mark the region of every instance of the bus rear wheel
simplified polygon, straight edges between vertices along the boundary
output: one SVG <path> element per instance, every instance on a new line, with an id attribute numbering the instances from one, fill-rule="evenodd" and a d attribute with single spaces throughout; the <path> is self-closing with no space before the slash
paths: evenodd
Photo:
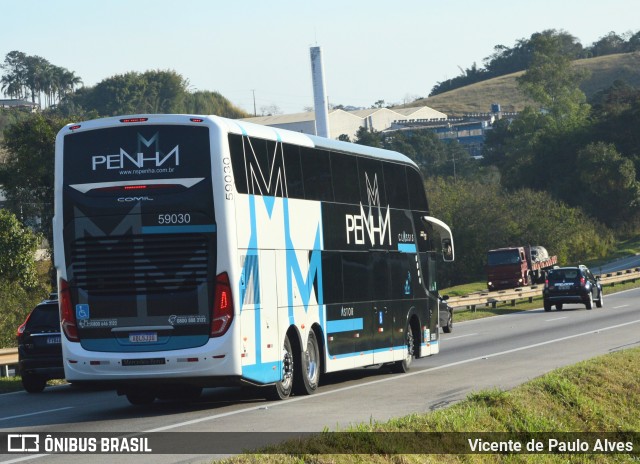
<path id="1" fill-rule="evenodd" d="M 280 380 L 273 385 L 265 387 L 265 397 L 269 400 L 283 400 L 288 398 L 291 394 L 294 382 L 294 359 L 291 344 L 288 336 L 285 336 L 283 348 L 281 381 Z"/>
<path id="2" fill-rule="evenodd" d="M 318 388 L 320 376 L 320 353 L 317 338 L 314 331 L 312 329 L 309 334 L 305 350 L 301 351 L 299 358 L 296 362 L 294 372 L 296 373 L 294 385 L 296 394 L 313 394 Z"/>

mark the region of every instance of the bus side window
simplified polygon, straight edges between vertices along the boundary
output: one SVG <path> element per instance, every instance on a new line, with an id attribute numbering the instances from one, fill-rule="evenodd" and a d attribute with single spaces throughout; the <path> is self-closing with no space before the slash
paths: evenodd
<path id="1" fill-rule="evenodd" d="M 247 180 L 244 154 L 243 151 L 243 138 L 241 135 L 233 134 L 229 134 L 228 138 L 229 142 L 229 147 L 235 184 L 235 187 L 238 193 L 245 194 L 248 192 Z"/>
<path id="2" fill-rule="evenodd" d="M 302 147 L 300 151 L 303 178 L 305 194 L 305 198 L 309 200 L 322 201 L 333 201 L 333 192 L 331 178 L 331 170 L 329 152 L 312 148 Z"/>
<path id="3" fill-rule="evenodd" d="M 362 157 L 358 157 L 359 186 L 360 188 L 360 201 L 365 205 L 387 206 L 388 202 L 386 196 L 382 166 L 380 161 Z"/>
<path id="4" fill-rule="evenodd" d="M 407 166 L 407 176 L 409 196 L 412 211 L 428 211 L 428 207 L 423 180 L 421 174 L 415 169 Z"/>
<path id="5" fill-rule="evenodd" d="M 385 188 L 389 204 L 391 208 L 400 209 L 408 209 L 410 208 L 405 166 L 399 164 L 388 162 L 383 163 L 384 180 Z"/>
<path id="6" fill-rule="evenodd" d="M 304 199 L 304 190 L 300 157 L 299 146 L 288 144 L 283 144 L 283 150 L 284 162 L 288 195 L 289 198 Z"/>
<path id="7" fill-rule="evenodd" d="M 360 202 L 360 196 L 358 182 L 358 166 L 356 157 L 332 152 L 331 157 L 332 180 L 335 197 L 335 201 L 340 203 L 357 204 Z"/>

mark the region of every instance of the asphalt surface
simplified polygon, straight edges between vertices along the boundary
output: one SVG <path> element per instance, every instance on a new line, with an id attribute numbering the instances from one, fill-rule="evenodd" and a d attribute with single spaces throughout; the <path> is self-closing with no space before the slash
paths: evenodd
<path id="1" fill-rule="evenodd" d="M 605 296 L 604 308 L 587 310 L 581 305 L 566 305 L 563 311 L 545 312 L 541 309 L 455 324 L 452 334 L 443 334 L 440 354 L 416 361 L 408 374 L 392 374 L 387 368 L 373 367 L 324 376 L 318 392 L 310 396 L 293 397 L 286 401 L 267 402 L 256 392 L 233 388 L 206 389 L 198 401 L 191 403 L 159 401 L 147 407 L 134 407 L 111 391 L 86 391 L 70 386 L 50 387 L 42 394 L 33 395 L 22 392 L 0 395 L 0 432 L 20 433 L 39 432 L 111 432 L 121 434 L 144 432 L 313 432 L 341 429 L 351 424 L 385 421 L 394 417 L 440 409 L 465 398 L 469 393 L 490 388 L 509 389 L 554 369 L 614 351 L 640 346 L 640 288 Z M 117 462 L 207 462 L 215 455 L 155 454 L 151 456 L 118 455 Z M 0 455 L 0 462 L 86 462 L 88 455 Z M 91 462 L 113 462 L 115 455 L 91 455 Z M 241 435 L 248 440 L 261 435 Z"/>

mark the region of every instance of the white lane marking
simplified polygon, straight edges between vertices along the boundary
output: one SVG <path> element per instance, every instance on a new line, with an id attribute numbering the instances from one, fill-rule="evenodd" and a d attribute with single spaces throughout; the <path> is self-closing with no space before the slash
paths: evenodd
<path id="1" fill-rule="evenodd" d="M 512 353 L 553 343 L 614 329 L 634 324 L 640 323 L 640 319 L 630 322 L 602 328 L 596 330 L 573 335 L 496 353 L 488 355 L 484 355 L 460 361 L 400 375 L 377 380 L 357 385 L 349 386 L 326 392 L 321 392 L 311 395 L 291 398 L 285 401 L 272 402 L 267 405 L 270 407 L 276 407 L 280 405 L 287 405 L 295 402 L 307 400 L 330 395 L 380 383 L 402 379 L 408 376 L 412 376 L 419 375 L 480 360 L 485 360 L 489 358 Z M 264 404 L 252 407 L 205 417 L 173 424 L 140 432 L 141 433 L 150 433 L 164 431 L 235 415 L 256 411 L 265 408 Z M 39 458 L 49 456 L 48 454 L 41 454 L 0 462 L 3 464 L 10 464 Z"/>
<path id="2" fill-rule="evenodd" d="M 65 410 L 72 409 L 75 407 L 62 407 L 64 408 L 60 408 L 48 410 L 34 412 L 20 415 L 9 416 L 5 417 L 0 417 L 0 421 L 4 421 L 9 420 L 25 417 L 36 415 L 44 414 Z"/>
<path id="3" fill-rule="evenodd" d="M 554 321 L 565 319 L 567 318 L 567 316 L 563 316 L 565 317 L 561 317 L 552 319 L 545 320 L 545 322 L 549 322 Z"/>
<path id="4" fill-rule="evenodd" d="M 468 334 L 444 338 L 442 339 L 448 341 L 456 339 L 461 338 L 478 335 L 478 333 L 471 333 L 473 334 Z"/>
<path id="5" fill-rule="evenodd" d="M 611 309 L 617 309 L 627 307 L 631 305 L 622 305 L 620 306 L 616 306 Z"/>
<path id="6" fill-rule="evenodd" d="M 284 401 L 272 402 L 268 404 L 269 408 L 276 407 L 282 405 L 288 405 L 294 402 L 304 401 L 369 386 L 391 381 L 395 381 L 403 379 L 409 376 L 421 375 L 427 373 L 477 361 L 513 353 L 554 343 L 564 341 L 583 336 L 590 335 L 631 325 L 640 323 L 640 320 L 633 321 L 603 328 L 546 341 L 509 350 L 480 356 L 418 371 L 406 373 L 406 374 L 380 379 L 365 383 L 341 388 L 325 392 L 319 392 L 312 395 L 290 398 Z M 173 424 L 144 431 L 141 433 L 150 433 L 164 431 L 235 415 L 256 411 L 265 408 L 264 404 L 256 406 L 200 418 Z"/>

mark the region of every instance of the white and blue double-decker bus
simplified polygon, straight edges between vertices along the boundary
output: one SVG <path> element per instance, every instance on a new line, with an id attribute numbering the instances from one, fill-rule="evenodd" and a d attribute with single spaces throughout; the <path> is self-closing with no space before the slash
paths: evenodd
<path id="1" fill-rule="evenodd" d="M 399 372 L 408 370 L 413 359 L 439 352 L 438 307 L 435 265 L 441 251 L 446 259 L 453 259 L 453 242 L 449 226 L 430 216 L 421 174 L 415 164 L 402 154 L 213 116 L 145 115 L 101 119 L 68 125 L 61 130 L 56 141 L 54 247 L 58 277 L 65 374 L 68 381 L 113 387 L 135 404 L 150 403 L 157 397 L 198 395 L 203 387 L 240 384 L 263 386 L 266 397 L 283 399 L 292 394 L 310 394 L 316 390 L 322 373 L 378 364 L 390 364 Z"/>

